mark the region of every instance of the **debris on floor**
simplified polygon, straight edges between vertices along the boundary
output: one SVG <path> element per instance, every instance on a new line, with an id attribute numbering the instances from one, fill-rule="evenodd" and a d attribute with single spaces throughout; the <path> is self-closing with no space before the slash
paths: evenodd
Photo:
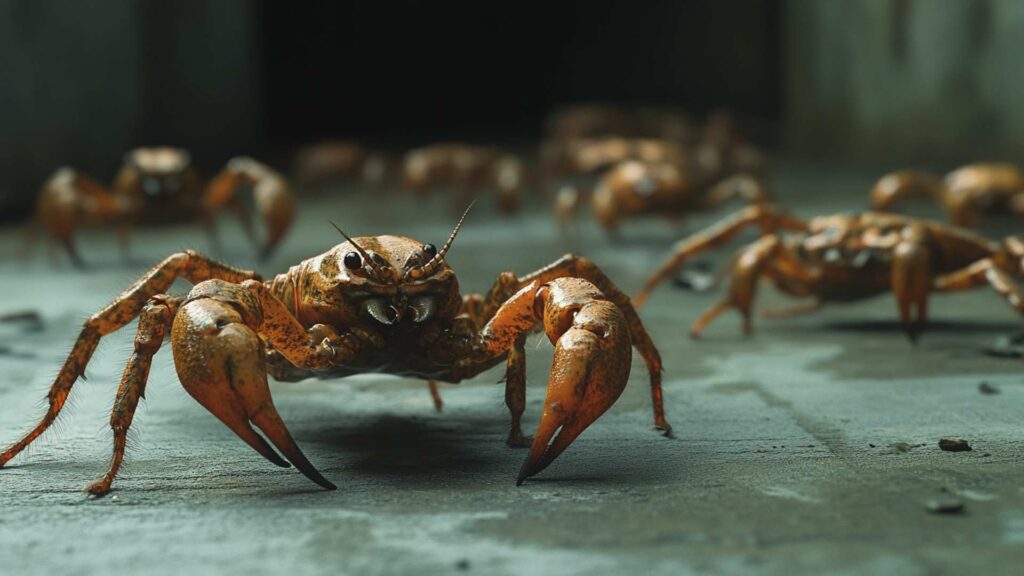
<path id="1" fill-rule="evenodd" d="M 699 293 L 709 291 L 717 286 L 719 279 L 713 272 L 711 264 L 707 261 L 698 261 L 691 265 L 685 267 L 673 280 L 675 286 L 680 288 Z"/>
<path id="2" fill-rule="evenodd" d="M 24 330 L 33 332 L 42 330 L 44 326 L 42 318 L 39 312 L 35 310 L 22 310 L 12 312 L 0 313 L 0 324 L 15 325 Z"/>
<path id="3" fill-rule="evenodd" d="M 957 439 L 941 438 L 938 443 L 939 447 L 944 451 L 957 452 L 970 451 L 973 449 L 965 439 Z"/>
<path id="4" fill-rule="evenodd" d="M 946 495 L 928 501 L 926 504 L 927 509 L 934 514 L 962 514 L 965 510 L 965 501 L 957 496 Z"/>
<path id="5" fill-rule="evenodd" d="M 904 442 L 896 442 L 888 445 L 889 450 L 884 453 L 893 454 L 906 453 L 914 448 L 926 446 L 923 443 L 919 444 L 911 444 Z"/>
<path id="6" fill-rule="evenodd" d="M 988 395 L 1000 394 L 1000 389 L 992 385 L 988 381 L 984 381 L 979 384 L 978 389 L 981 394 Z"/>
<path id="7" fill-rule="evenodd" d="M 21 358 L 23 359 L 34 358 L 38 357 L 34 353 L 15 350 L 8 346 L 0 345 L 0 356 L 15 358 Z"/>
<path id="8" fill-rule="evenodd" d="M 1011 335 L 998 338 L 994 343 L 984 349 L 985 353 L 990 356 L 1004 358 L 1020 358 L 1024 357 L 1024 331 Z"/>

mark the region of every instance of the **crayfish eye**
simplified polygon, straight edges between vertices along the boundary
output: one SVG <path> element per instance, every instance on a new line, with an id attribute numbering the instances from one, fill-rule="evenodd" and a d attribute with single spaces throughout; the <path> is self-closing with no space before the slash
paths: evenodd
<path id="1" fill-rule="evenodd" d="M 437 248 L 432 244 L 428 243 L 423 245 L 422 250 L 428 257 L 433 258 L 437 253 Z"/>
<path id="2" fill-rule="evenodd" d="M 350 269 L 357 269 L 361 268 L 362 264 L 362 258 L 358 253 L 354 252 L 349 252 L 344 255 L 343 261 L 345 266 Z"/>

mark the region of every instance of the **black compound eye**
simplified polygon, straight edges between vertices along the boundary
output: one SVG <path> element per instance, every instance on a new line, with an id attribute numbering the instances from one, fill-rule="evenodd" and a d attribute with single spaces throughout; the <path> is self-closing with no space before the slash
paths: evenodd
<path id="1" fill-rule="evenodd" d="M 437 255 L 437 248 L 432 244 L 427 243 L 423 245 L 422 249 L 425 254 L 431 258 Z"/>
<path id="2" fill-rule="evenodd" d="M 362 258 L 358 253 L 354 252 L 349 252 L 344 255 L 343 261 L 345 266 L 350 269 L 358 269 L 362 267 Z"/>

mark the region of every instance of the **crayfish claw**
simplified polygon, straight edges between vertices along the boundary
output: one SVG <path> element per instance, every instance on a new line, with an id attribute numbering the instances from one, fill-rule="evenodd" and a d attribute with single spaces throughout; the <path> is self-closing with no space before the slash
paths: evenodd
<path id="1" fill-rule="evenodd" d="M 517 477 L 517 485 L 544 470 L 586 429 L 615 403 L 626 386 L 630 369 L 632 346 L 630 333 L 624 314 L 613 303 L 596 298 L 600 294 L 590 284 L 576 280 L 549 283 L 544 304 L 545 329 L 550 337 L 556 337 L 556 347 L 542 416 L 533 440 L 530 452 Z"/>

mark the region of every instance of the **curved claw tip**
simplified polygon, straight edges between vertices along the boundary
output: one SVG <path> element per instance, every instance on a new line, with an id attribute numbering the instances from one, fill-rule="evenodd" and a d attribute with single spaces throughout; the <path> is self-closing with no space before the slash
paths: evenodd
<path id="1" fill-rule="evenodd" d="M 322 476 L 316 469 L 311 467 L 307 469 L 305 466 L 295 466 L 302 474 L 315 483 L 325 489 L 330 491 L 337 490 L 337 486 Z"/>
<path id="2" fill-rule="evenodd" d="M 529 471 L 529 462 L 525 462 L 521 468 L 516 480 L 515 485 L 520 486 L 524 483 L 525 479 L 532 475 Z"/>

